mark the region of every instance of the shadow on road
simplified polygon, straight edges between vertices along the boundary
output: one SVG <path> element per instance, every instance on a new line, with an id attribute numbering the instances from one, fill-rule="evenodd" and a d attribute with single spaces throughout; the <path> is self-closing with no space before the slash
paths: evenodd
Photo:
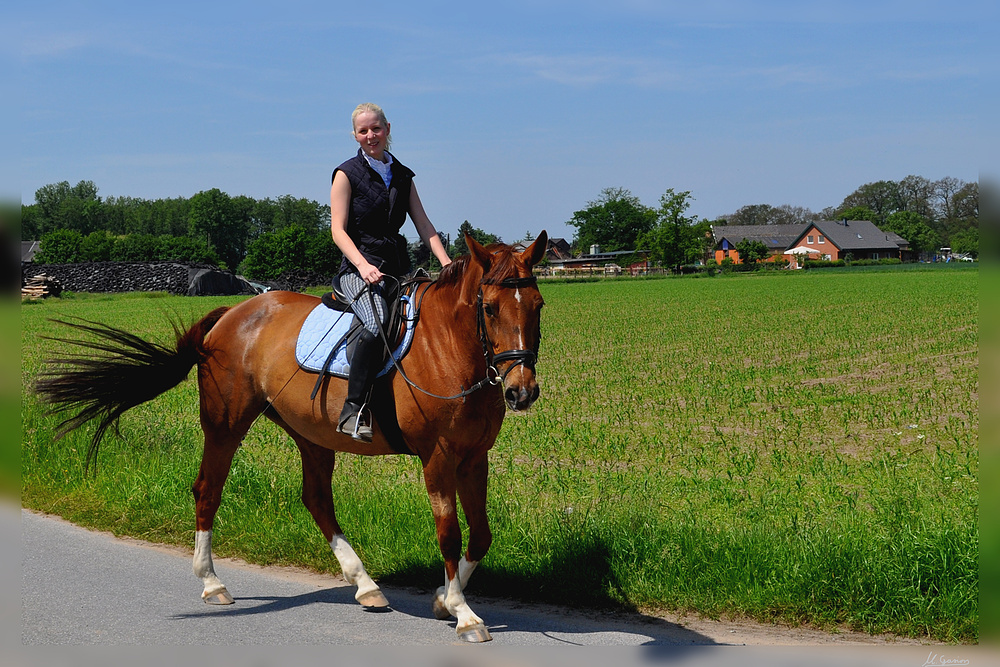
<path id="1" fill-rule="evenodd" d="M 509 635 L 510 644 L 526 643 L 530 636 L 543 636 L 551 645 L 627 645 L 653 647 L 672 647 L 718 645 L 712 638 L 678 624 L 632 612 L 581 610 L 570 610 L 550 605 L 532 604 L 478 597 L 470 591 L 469 601 L 478 615 L 486 620 L 491 633 L 497 636 Z M 391 587 L 382 588 L 392 605 L 384 610 L 361 609 L 353 598 L 354 587 L 333 587 L 302 594 L 286 596 L 235 596 L 235 604 L 228 606 L 205 606 L 201 610 L 173 615 L 175 619 L 202 619 L 214 617 L 236 618 L 266 614 L 277 614 L 312 605 L 333 604 L 357 608 L 359 614 L 399 614 L 435 622 L 431 609 L 431 593 Z M 441 621 L 454 630 L 456 621 Z"/>

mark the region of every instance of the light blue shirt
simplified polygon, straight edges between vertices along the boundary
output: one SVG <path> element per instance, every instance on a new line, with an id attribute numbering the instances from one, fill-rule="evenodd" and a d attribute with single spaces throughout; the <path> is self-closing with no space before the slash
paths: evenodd
<path id="1" fill-rule="evenodd" d="M 388 161 L 384 163 L 374 159 L 365 153 L 362 152 L 369 165 L 378 172 L 384 182 L 387 189 L 388 189 L 392 179 L 391 165 L 393 161 L 391 154 L 386 151 L 385 155 L 388 159 Z"/>

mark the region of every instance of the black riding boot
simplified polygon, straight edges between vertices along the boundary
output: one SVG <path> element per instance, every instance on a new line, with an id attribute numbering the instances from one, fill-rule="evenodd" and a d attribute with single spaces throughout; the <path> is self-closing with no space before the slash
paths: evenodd
<path id="1" fill-rule="evenodd" d="M 371 442 L 373 434 L 372 425 L 365 420 L 361 412 L 378 371 L 376 367 L 382 356 L 382 344 L 376 335 L 362 328 L 352 356 L 349 375 L 347 396 L 338 421 L 338 431 L 346 434 L 357 440 Z"/>

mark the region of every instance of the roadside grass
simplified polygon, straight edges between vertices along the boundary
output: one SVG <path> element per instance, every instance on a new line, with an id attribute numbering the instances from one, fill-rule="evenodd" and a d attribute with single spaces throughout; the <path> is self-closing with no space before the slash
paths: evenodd
<path id="1" fill-rule="evenodd" d="M 469 592 L 575 604 L 673 610 L 966 642 L 978 642 L 978 271 L 771 273 L 704 280 L 608 281 L 540 284 L 546 304 L 539 375 L 543 395 L 529 413 L 509 416 L 491 456 L 490 511 L 494 545 L 472 580 Z M 73 316 L 106 322 L 161 341 L 170 340 L 169 315 L 188 323 L 217 306 L 241 299 L 76 295 L 22 309 L 22 503 L 80 523 L 137 537 L 190 547 L 194 525 L 190 487 L 201 459 L 196 384 L 193 379 L 121 419 L 121 438 L 108 437 L 90 476 L 83 469 L 89 429 L 53 443 L 54 423 L 29 391 L 41 363 L 60 349 L 39 336 L 60 334 L 47 318 Z M 300 462 L 294 445 L 277 427 L 261 418 L 237 455 L 216 523 L 215 552 L 266 564 L 294 564 L 334 573 L 337 563 L 301 502 Z M 341 454 L 333 481 L 339 519 L 371 573 L 383 580 L 433 589 L 442 582 L 441 562 L 418 460 L 408 457 L 367 458 Z"/>

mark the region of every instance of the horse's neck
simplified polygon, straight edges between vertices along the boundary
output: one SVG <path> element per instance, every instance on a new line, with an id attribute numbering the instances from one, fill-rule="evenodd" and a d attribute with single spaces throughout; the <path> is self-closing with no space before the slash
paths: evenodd
<path id="1" fill-rule="evenodd" d="M 474 294 L 470 299 L 467 286 L 464 290 L 462 284 L 441 285 L 433 283 L 427 289 L 420 307 L 420 322 L 426 325 L 424 334 L 448 346 L 447 354 L 457 356 L 469 356 L 482 358 L 482 345 L 478 335 L 475 300 Z"/>

